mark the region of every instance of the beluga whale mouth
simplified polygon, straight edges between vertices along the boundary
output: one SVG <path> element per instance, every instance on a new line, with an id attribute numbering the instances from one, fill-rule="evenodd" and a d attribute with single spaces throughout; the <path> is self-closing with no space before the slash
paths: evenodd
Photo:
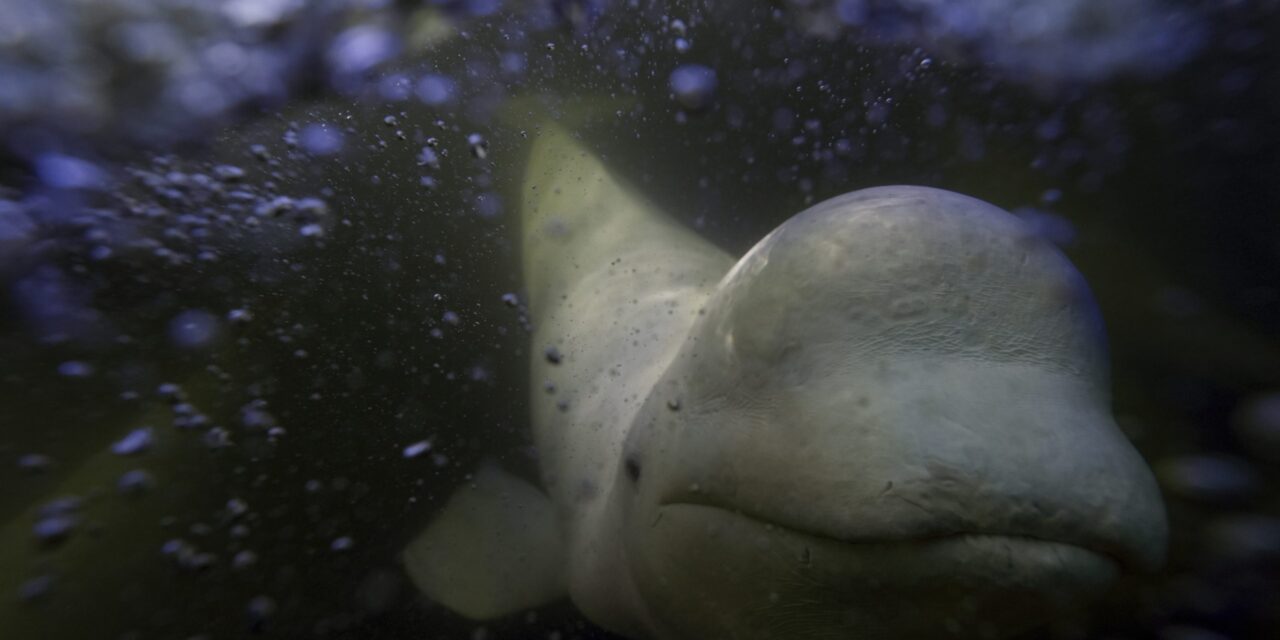
<path id="1" fill-rule="evenodd" d="M 411 576 L 431 597 L 473 618 L 502 615 L 567 593 L 591 620 L 631 638 L 886 638 L 1003 637 L 1028 629 L 1095 597 L 1122 572 L 1152 570 L 1163 561 L 1168 526 L 1152 474 L 1111 418 L 1105 337 L 1095 304 L 1082 278 L 1066 258 L 1007 213 L 977 199 L 926 187 L 896 186 L 855 191 L 818 204 L 783 223 L 737 262 L 664 214 L 610 172 L 568 132 L 549 124 L 533 145 L 522 192 L 525 275 L 535 328 L 531 379 L 553 382 L 557 393 L 534 392 L 532 416 L 545 494 L 519 480 L 490 472 L 456 497 L 406 553 Z"/>

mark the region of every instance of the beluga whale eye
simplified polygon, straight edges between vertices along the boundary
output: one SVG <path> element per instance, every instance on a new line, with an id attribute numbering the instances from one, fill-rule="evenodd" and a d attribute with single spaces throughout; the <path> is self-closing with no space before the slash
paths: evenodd
<path id="1" fill-rule="evenodd" d="M 638 458 L 633 454 L 626 458 L 624 466 L 627 477 L 634 483 L 638 483 L 641 476 L 641 466 Z"/>

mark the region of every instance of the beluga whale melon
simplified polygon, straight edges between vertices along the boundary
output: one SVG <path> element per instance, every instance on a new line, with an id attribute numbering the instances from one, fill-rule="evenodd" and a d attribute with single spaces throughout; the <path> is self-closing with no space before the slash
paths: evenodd
<path id="1" fill-rule="evenodd" d="M 542 476 L 540 488 L 490 465 L 480 470 L 404 551 L 405 568 L 428 597 L 474 620 L 498 617 L 568 595 L 587 617 L 611 631 L 633 638 L 889 638 L 1004 637 L 1035 626 L 1096 596 L 1122 572 L 1153 570 L 1164 560 L 1168 525 L 1153 476 L 1110 415 L 1108 367 L 1103 327 L 1085 282 L 1067 259 L 1013 216 L 987 203 L 948 191 L 910 186 L 871 188 L 832 198 L 791 217 L 737 261 L 651 205 L 565 130 L 548 124 L 533 143 L 520 200 L 526 286 L 533 320 L 532 423 Z"/>

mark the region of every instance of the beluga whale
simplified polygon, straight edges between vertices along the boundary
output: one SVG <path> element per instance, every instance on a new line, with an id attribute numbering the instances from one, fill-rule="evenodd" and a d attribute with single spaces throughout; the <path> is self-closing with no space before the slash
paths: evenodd
<path id="1" fill-rule="evenodd" d="M 427 597 L 473 620 L 498 618 L 568 596 L 584 615 L 607 630 L 631 638 L 680 639 L 1008 637 L 1087 603 L 1123 573 L 1152 571 L 1163 563 L 1169 527 L 1153 474 L 1111 417 L 1106 342 L 1099 312 L 1081 275 L 1059 251 L 1010 214 L 981 200 L 931 187 L 891 186 L 858 190 L 821 202 L 785 221 L 737 261 L 648 201 L 565 128 L 548 123 L 532 141 L 519 201 L 525 285 L 533 324 L 531 421 L 541 475 L 535 484 L 489 463 L 476 472 L 402 553 L 407 573 Z"/>

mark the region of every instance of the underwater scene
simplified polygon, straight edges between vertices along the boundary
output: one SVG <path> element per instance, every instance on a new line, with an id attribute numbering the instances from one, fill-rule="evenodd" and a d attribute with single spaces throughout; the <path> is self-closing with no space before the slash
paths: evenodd
<path id="1" fill-rule="evenodd" d="M 834 639 L 1204 640 L 1280 637 L 1280 1 L 1247 0 L 0 0 L 0 638 Z"/>

